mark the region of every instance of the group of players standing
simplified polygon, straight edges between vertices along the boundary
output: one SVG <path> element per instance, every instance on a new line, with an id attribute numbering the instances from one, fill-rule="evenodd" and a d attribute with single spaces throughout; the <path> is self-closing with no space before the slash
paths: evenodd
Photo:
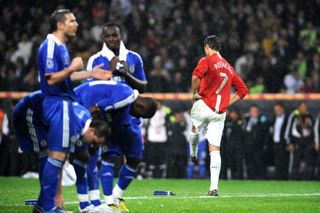
<path id="1" fill-rule="evenodd" d="M 121 28 L 117 24 L 109 23 L 104 26 L 102 36 L 104 43 L 102 50 L 91 57 L 87 65 L 87 71 L 78 71 L 83 69 L 83 60 L 79 57 L 73 58 L 71 62 L 66 43 L 68 39 L 76 35 L 78 24 L 74 15 L 70 10 L 61 9 L 53 12 L 50 22 L 53 33 L 48 35 L 38 50 L 38 67 L 41 90 L 32 93 L 19 101 L 14 110 L 14 122 L 20 146 L 24 152 L 36 152 L 39 156 L 39 165 L 40 194 L 32 212 L 64 212 L 61 185 L 62 166 L 67 159 L 72 162 L 77 176 L 76 186 L 78 195 L 80 212 L 117 212 L 128 211 L 122 199 L 122 194 L 134 178 L 137 166 L 142 156 L 143 145 L 140 127 L 140 118 L 151 118 L 157 110 L 157 103 L 149 98 L 140 97 L 139 92 L 144 92 L 147 83 L 141 58 L 137 53 L 126 49 L 121 39 Z M 114 169 L 115 159 L 120 155 L 125 155 L 125 162 L 120 169 L 118 183 L 113 188 Z M 101 182 L 106 204 L 101 204 L 97 166 L 98 156 L 101 155 Z M 88 79 L 74 90 L 70 82 Z"/>
<path id="2" fill-rule="evenodd" d="M 139 92 L 144 92 L 147 84 L 141 57 L 136 53 L 126 49 L 121 39 L 122 33 L 119 25 L 111 23 L 104 25 L 102 32 L 103 46 L 102 50 L 91 57 L 87 64 L 87 71 L 78 71 L 83 69 L 83 60 L 79 57 L 75 57 L 70 63 L 70 58 L 66 44 L 69 38 L 76 35 L 78 24 L 74 15 L 70 10 L 62 9 L 53 12 L 50 22 L 53 33 L 48 35 L 40 47 L 38 53 L 38 67 L 41 91 L 37 91 L 22 99 L 14 109 L 14 124 L 17 131 L 17 136 L 23 151 L 39 153 L 40 170 L 39 174 L 40 184 L 40 191 L 37 203 L 33 208 L 33 212 L 66 212 L 62 209 L 61 176 L 61 169 L 64 163 L 68 159 L 73 163 L 77 177 L 76 186 L 78 195 L 80 212 L 124 212 L 128 210 L 123 201 L 122 194 L 134 178 L 139 161 L 142 157 L 143 145 L 140 127 L 140 118 L 151 118 L 157 110 L 157 103 L 151 99 L 139 96 Z M 217 36 L 211 35 L 206 38 L 204 42 L 205 57 L 201 58 L 192 75 L 193 105 L 191 111 L 191 119 L 193 126 L 191 132 L 190 154 L 191 160 L 196 160 L 199 134 L 204 134 L 209 143 L 211 184 L 207 196 L 218 196 L 218 183 L 221 164 L 220 149 L 221 140 L 227 107 L 244 98 L 248 91 L 246 86 L 226 60 L 220 55 L 221 43 Z M 117 184 L 113 187 L 114 169 L 116 157 L 121 155 L 126 158 L 119 172 Z M 97 160 L 101 156 L 100 178 L 105 200 L 105 205 L 100 202 Z M 88 79 L 77 88 L 72 89 L 71 81 Z M 232 86 L 236 88 L 236 93 L 230 96 Z"/>

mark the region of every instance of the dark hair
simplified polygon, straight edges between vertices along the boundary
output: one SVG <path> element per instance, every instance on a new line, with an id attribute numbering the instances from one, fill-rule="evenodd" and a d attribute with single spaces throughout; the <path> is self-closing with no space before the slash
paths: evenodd
<path id="1" fill-rule="evenodd" d="M 219 51 L 221 50 L 221 42 L 219 38 L 215 35 L 210 35 L 206 37 L 204 41 L 204 45 L 206 45 L 207 44 L 210 48 L 214 50 Z"/>
<path id="2" fill-rule="evenodd" d="M 277 102 L 273 105 L 275 106 L 279 106 L 283 108 L 285 108 L 283 103 L 281 102 Z"/>
<path id="3" fill-rule="evenodd" d="M 157 102 L 150 98 L 142 98 L 142 100 L 145 106 L 145 111 L 144 111 L 142 116 L 140 117 L 145 118 L 149 118 L 153 117 L 156 112 L 158 107 Z"/>
<path id="4" fill-rule="evenodd" d="M 103 31 L 104 34 L 105 28 L 111 27 L 115 27 L 119 28 L 120 32 L 120 35 L 122 35 L 122 29 L 120 25 L 116 23 L 112 22 L 111 22 L 104 24 L 103 29 L 102 27 Z"/>
<path id="5" fill-rule="evenodd" d="M 106 137 L 106 138 L 111 135 L 111 130 L 109 125 L 106 121 L 95 119 L 93 119 L 90 125 L 90 127 L 94 128 L 95 130 L 94 129 L 94 134 L 98 137 Z"/>
<path id="6" fill-rule="evenodd" d="M 65 15 L 66 14 L 72 13 L 71 10 L 67 9 L 57 9 L 59 10 L 55 10 L 51 15 L 50 20 L 50 26 L 52 31 L 56 31 L 57 29 L 57 23 L 60 22 L 65 22 L 66 18 Z"/>

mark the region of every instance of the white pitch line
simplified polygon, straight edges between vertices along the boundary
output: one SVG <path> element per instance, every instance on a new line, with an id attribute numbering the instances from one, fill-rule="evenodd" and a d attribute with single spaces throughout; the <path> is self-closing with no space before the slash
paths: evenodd
<path id="1" fill-rule="evenodd" d="M 232 198 L 262 198 L 289 197 L 316 197 L 320 196 L 320 193 L 310 193 L 300 194 L 296 193 L 296 194 L 276 193 L 271 193 L 269 194 L 245 194 L 225 195 L 219 195 L 218 197 L 200 196 L 144 196 L 128 197 L 124 197 L 126 201 L 127 200 L 147 200 L 166 199 L 164 198 L 173 199 L 220 199 L 227 198 L 225 199 Z M 26 206 L 23 204 L 4 204 L 0 203 L 0 206 L 8 206 L 6 207 L 13 206 Z M 76 204 L 79 202 L 77 201 L 66 201 L 65 204 Z"/>

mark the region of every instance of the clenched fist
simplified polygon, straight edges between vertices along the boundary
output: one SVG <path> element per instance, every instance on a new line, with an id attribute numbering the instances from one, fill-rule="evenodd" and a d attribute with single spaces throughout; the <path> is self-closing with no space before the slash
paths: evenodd
<path id="1" fill-rule="evenodd" d="M 84 65 L 83 61 L 81 57 L 75 57 L 71 62 L 71 63 L 68 68 L 72 71 L 75 71 L 83 69 Z"/>

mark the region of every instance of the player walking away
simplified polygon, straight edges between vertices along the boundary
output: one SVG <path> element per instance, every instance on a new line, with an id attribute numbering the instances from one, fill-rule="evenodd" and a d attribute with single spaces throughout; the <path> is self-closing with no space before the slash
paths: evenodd
<path id="1" fill-rule="evenodd" d="M 38 200 L 38 204 L 46 211 L 57 212 L 61 211 L 54 208 L 54 197 L 56 193 L 59 177 L 59 173 L 68 153 L 70 150 L 70 143 L 75 142 L 76 132 L 74 123 L 75 115 L 72 105 L 76 98 L 72 89 L 71 81 L 78 80 L 82 80 L 90 77 L 94 77 L 100 79 L 107 79 L 113 76 L 111 73 L 101 69 L 102 65 L 98 65 L 88 72 L 76 72 L 83 68 L 83 62 L 80 57 L 76 57 L 70 62 L 70 58 L 66 44 L 69 38 L 76 35 L 78 24 L 74 15 L 70 10 L 64 9 L 60 9 L 53 12 L 50 19 L 50 22 L 53 33 L 49 34 L 38 50 L 38 66 L 40 82 L 40 88 L 45 96 L 43 106 L 44 117 L 48 125 L 48 144 L 49 156 L 44 167 L 43 179 L 43 183 L 41 187 L 41 193 Z"/>
<path id="2" fill-rule="evenodd" d="M 88 70 L 97 65 L 103 63 L 103 68 L 112 71 L 114 81 L 123 83 L 129 85 L 131 88 L 136 89 L 141 93 L 145 91 L 148 83 L 146 78 L 141 57 L 139 54 L 126 48 L 122 40 L 123 34 L 121 27 L 117 24 L 113 23 L 108 23 L 103 26 L 102 34 L 103 44 L 102 50 L 90 57 L 87 67 Z M 124 189 L 116 185 L 113 191 L 110 191 L 110 201 L 112 194 L 115 198 L 115 202 L 119 204 L 119 208 L 123 211 L 128 211 L 122 199 L 120 199 L 125 189 L 128 187 L 129 183 Z M 135 137 L 137 141 L 133 141 L 131 142 L 143 147 L 143 143 L 141 135 L 141 130 L 140 126 L 141 122 L 140 118 L 132 117 Z M 119 182 L 125 181 L 125 172 L 128 167 L 123 163 L 119 178 Z M 99 191 L 95 188 L 91 188 L 92 194 L 94 198 L 98 198 Z M 134 167 L 136 167 L 135 163 L 139 163 L 140 159 L 135 159 Z M 93 184 L 93 186 L 98 186 L 98 181 L 97 184 Z M 130 169 L 135 170 L 136 168 L 132 168 Z M 95 201 L 90 198 L 94 203 Z M 142 148 L 141 152 L 143 152 Z"/>
<path id="3" fill-rule="evenodd" d="M 204 49 L 206 56 L 200 59 L 192 74 L 192 81 L 193 105 L 191 111 L 191 116 L 192 128 L 190 136 L 190 155 L 191 159 L 195 160 L 197 155 L 197 145 L 199 141 L 199 135 L 202 131 L 208 141 L 210 159 L 210 168 L 211 184 L 209 189 L 208 196 L 218 196 L 218 183 L 221 164 L 220 149 L 220 144 L 223 131 L 227 107 L 237 102 L 245 97 L 248 92 L 247 87 L 227 61 L 220 55 L 221 43 L 219 39 L 216 35 L 210 35 L 204 39 Z M 236 93 L 230 97 L 231 91 L 231 86 L 235 87 Z"/>

